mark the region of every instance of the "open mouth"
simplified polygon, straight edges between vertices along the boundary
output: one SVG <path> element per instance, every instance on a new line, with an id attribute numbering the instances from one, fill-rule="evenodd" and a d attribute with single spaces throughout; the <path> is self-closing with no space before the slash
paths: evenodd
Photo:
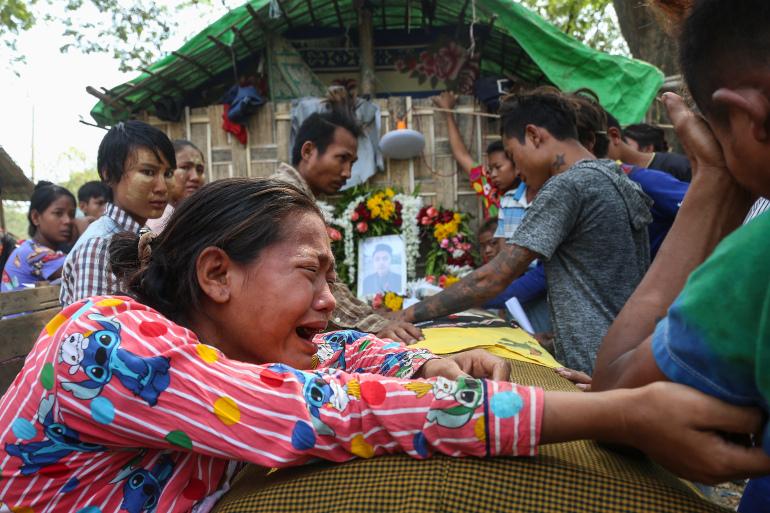
<path id="1" fill-rule="evenodd" d="M 323 332 L 324 328 L 320 327 L 301 327 L 296 328 L 296 332 L 299 337 L 306 340 L 312 340 L 318 334 Z"/>

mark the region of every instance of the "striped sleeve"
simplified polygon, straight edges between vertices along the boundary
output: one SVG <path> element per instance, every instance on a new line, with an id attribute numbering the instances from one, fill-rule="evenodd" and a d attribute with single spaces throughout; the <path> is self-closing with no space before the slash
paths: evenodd
<path id="1" fill-rule="evenodd" d="M 319 458 L 335 461 L 402 452 L 421 459 L 435 452 L 456 456 L 531 455 L 536 453 L 542 416 L 543 394 L 541 389 L 472 378 L 417 380 L 399 379 L 373 374 L 350 374 L 339 370 L 301 371 L 280 364 L 256 365 L 228 359 L 215 348 L 199 343 L 191 332 L 176 325 L 149 309 L 127 307 L 118 300 L 108 299 L 89 308 L 86 304 L 77 319 L 63 323 L 54 337 L 65 357 L 56 366 L 56 393 L 62 422 L 79 433 L 82 440 L 109 446 L 185 449 L 215 457 L 247 461 L 265 466 L 291 466 Z"/>

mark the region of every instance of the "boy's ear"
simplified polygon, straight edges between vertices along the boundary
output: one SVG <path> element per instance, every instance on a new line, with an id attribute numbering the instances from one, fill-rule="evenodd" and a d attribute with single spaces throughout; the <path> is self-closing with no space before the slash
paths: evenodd
<path id="1" fill-rule="evenodd" d="M 534 125 L 528 124 L 525 128 L 525 139 L 529 139 L 531 141 L 535 148 L 538 148 L 542 142 L 541 134 L 539 129 Z"/>
<path id="2" fill-rule="evenodd" d="M 622 135 L 620 131 L 617 127 L 609 127 L 607 130 L 607 134 L 612 144 L 619 144 L 622 139 Z"/>
<path id="3" fill-rule="evenodd" d="M 85 210 L 88 204 L 88 201 L 79 201 L 79 209 L 83 212 L 85 213 Z"/>
<path id="4" fill-rule="evenodd" d="M 752 136 L 758 141 L 767 141 L 770 137 L 770 101 L 762 90 L 752 87 L 744 87 L 736 89 L 721 88 L 713 93 L 712 98 L 714 103 L 727 111 L 730 117 L 736 113 L 741 113 L 749 118 L 751 122 Z"/>

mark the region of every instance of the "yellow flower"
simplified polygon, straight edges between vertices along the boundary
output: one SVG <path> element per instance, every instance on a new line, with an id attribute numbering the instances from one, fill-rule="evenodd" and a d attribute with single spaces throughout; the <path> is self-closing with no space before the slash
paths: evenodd
<path id="1" fill-rule="evenodd" d="M 394 190 L 391 188 L 389 187 L 385 189 L 385 195 L 389 198 L 393 198 L 395 194 Z"/>
<path id="2" fill-rule="evenodd" d="M 447 288 L 461 280 L 457 277 L 452 275 L 447 275 L 445 281 L 444 288 Z"/>
<path id="3" fill-rule="evenodd" d="M 403 304 L 403 297 L 393 292 L 386 292 L 384 299 L 384 303 L 387 308 L 392 311 L 401 311 Z"/>
<path id="4" fill-rule="evenodd" d="M 454 223 L 458 224 L 458 226 L 462 219 L 462 216 L 458 213 L 454 213 L 453 219 Z"/>

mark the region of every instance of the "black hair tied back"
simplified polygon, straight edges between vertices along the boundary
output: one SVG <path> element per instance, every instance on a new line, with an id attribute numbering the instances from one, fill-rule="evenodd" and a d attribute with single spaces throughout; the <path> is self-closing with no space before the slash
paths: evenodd
<path id="1" fill-rule="evenodd" d="M 124 292 L 176 322 L 183 324 L 200 308 L 202 294 L 197 277 L 196 263 L 200 254 L 208 247 L 221 248 L 233 262 L 245 264 L 255 260 L 263 249 L 282 240 L 287 226 L 293 225 L 286 218 L 306 212 L 322 216 L 313 199 L 291 185 L 276 180 L 248 178 L 232 178 L 215 181 L 202 187 L 199 192 L 182 202 L 172 215 L 162 233 L 158 235 L 129 233 L 115 234 L 110 245 L 110 265 Z"/>

